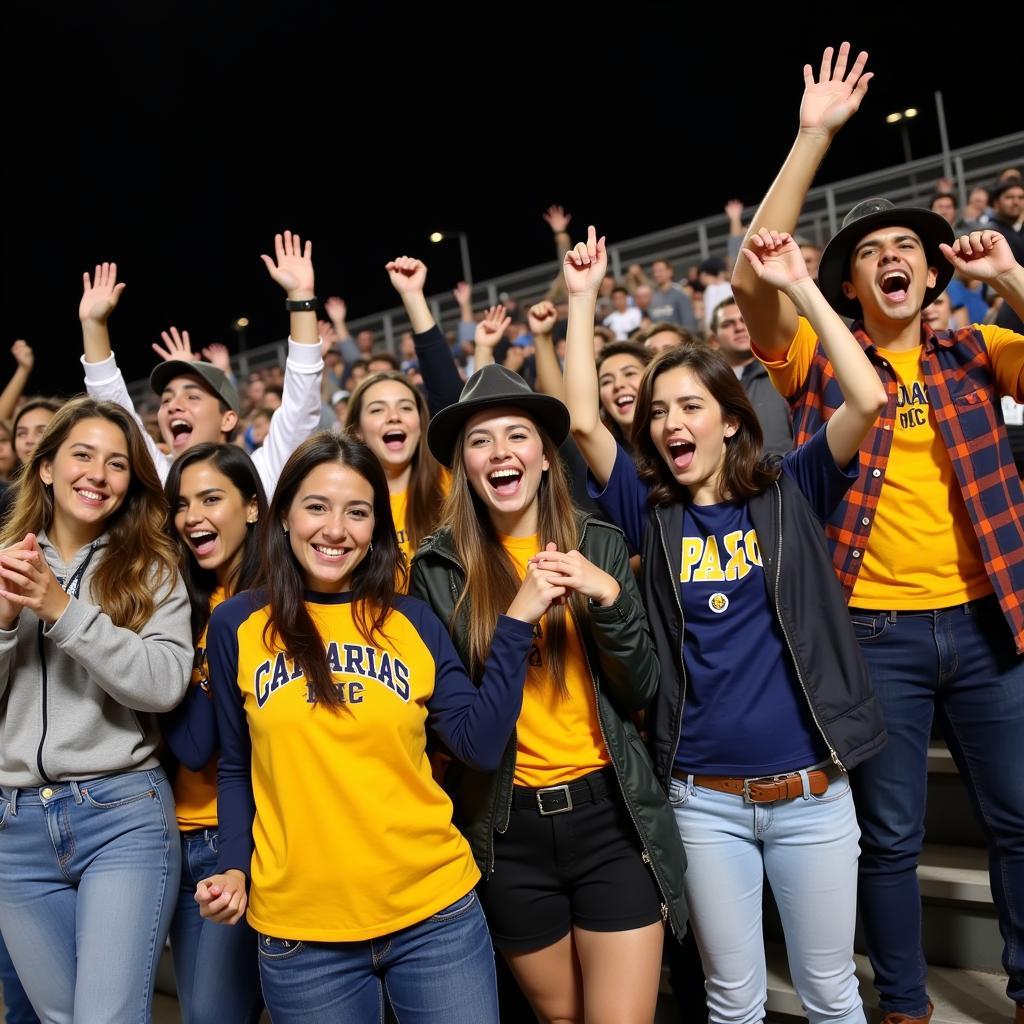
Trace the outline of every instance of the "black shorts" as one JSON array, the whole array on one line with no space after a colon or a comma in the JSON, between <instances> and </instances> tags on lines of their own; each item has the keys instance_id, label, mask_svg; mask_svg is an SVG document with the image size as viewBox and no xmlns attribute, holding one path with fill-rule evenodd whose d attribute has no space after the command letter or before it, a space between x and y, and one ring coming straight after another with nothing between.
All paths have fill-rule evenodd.
<instances>
[{"instance_id":1,"label":"black shorts","mask_svg":"<svg viewBox=\"0 0 1024 1024\"><path fill-rule=\"evenodd\" d=\"M623 931L643 927L662 920L660 894L650 868L644 863L640 839L621 797L611 766L568 784L573 809L541 815L537 800L538 791L515 786L508 831L495 834L495 860L492 878L478 887L495 947L520 951L544 948L565 936L574 925L590 931ZM546 810L559 809L567 804L565 792L541 791Z\"/></svg>"}]
</instances>

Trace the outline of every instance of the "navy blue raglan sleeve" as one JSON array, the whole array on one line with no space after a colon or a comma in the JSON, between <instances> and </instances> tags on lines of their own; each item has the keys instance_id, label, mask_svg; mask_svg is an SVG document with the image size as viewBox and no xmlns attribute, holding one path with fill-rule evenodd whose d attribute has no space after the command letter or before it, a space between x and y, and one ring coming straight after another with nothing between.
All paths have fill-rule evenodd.
<instances>
[{"instance_id":1,"label":"navy blue raglan sleeve","mask_svg":"<svg viewBox=\"0 0 1024 1024\"><path fill-rule=\"evenodd\" d=\"M191 685L184 699L175 709L160 716L161 731L168 746L176 759L187 768L197 772L202 770L216 753L219 744L215 710L211 693L201 685Z\"/></svg>"},{"instance_id":2,"label":"navy blue raglan sleeve","mask_svg":"<svg viewBox=\"0 0 1024 1024\"><path fill-rule=\"evenodd\" d=\"M236 605L237 598L218 607L212 615L208 630L207 656L221 746L217 767L217 797L219 844L218 873L232 869L242 870L249 878L253 848L252 829L255 814L255 804L251 779L251 743L242 694L237 684L238 662L237 630L246 617L244 606Z\"/></svg>"},{"instance_id":3,"label":"navy blue raglan sleeve","mask_svg":"<svg viewBox=\"0 0 1024 1024\"><path fill-rule=\"evenodd\" d=\"M648 517L648 500L649 488L640 479L635 462L621 446L617 444L616 457L612 470L604 490L600 489L592 475L588 474L588 492L596 501L607 519L622 530L631 551L639 552Z\"/></svg>"},{"instance_id":4,"label":"navy blue raglan sleeve","mask_svg":"<svg viewBox=\"0 0 1024 1024\"><path fill-rule=\"evenodd\" d=\"M429 330L414 335L414 345L424 385L429 411L432 416L458 401L461 393L463 384L451 352L439 327L435 324Z\"/></svg>"},{"instance_id":5,"label":"navy blue raglan sleeve","mask_svg":"<svg viewBox=\"0 0 1024 1024\"><path fill-rule=\"evenodd\" d=\"M441 738L456 757L472 767L485 772L496 771L521 710L528 655L533 641L533 625L503 615L499 617L480 686L474 686L444 625L427 605L414 598L403 598L398 607L413 622L434 658L435 668L434 691L428 704L429 714L428 724Z\"/></svg>"},{"instance_id":6,"label":"navy blue raglan sleeve","mask_svg":"<svg viewBox=\"0 0 1024 1024\"><path fill-rule=\"evenodd\" d=\"M782 461L782 471L795 482L822 523L827 522L859 475L859 452L846 467L838 466L827 443L826 424L821 427L808 441L786 454Z\"/></svg>"}]
</instances>

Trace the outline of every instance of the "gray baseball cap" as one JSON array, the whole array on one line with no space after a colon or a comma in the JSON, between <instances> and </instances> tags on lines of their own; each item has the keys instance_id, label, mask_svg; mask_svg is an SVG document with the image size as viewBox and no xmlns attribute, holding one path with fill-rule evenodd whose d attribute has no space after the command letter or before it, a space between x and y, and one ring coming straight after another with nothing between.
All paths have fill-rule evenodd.
<instances>
[{"instance_id":1,"label":"gray baseball cap","mask_svg":"<svg viewBox=\"0 0 1024 1024\"><path fill-rule=\"evenodd\" d=\"M235 386L222 370L210 363L202 361L169 360L158 365L151 373L150 384L157 395L161 395L171 380L180 376L198 377L207 389L238 415L240 411L239 397Z\"/></svg>"}]
</instances>

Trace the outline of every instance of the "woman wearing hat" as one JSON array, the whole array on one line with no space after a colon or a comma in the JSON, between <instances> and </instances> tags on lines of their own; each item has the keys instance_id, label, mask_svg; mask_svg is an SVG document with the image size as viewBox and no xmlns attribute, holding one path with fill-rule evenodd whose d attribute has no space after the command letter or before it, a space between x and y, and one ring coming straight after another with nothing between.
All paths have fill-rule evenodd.
<instances>
[{"instance_id":1,"label":"woman wearing hat","mask_svg":"<svg viewBox=\"0 0 1024 1024\"><path fill-rule=\"evenodd\" d=\"M441 528L420 547L413 561L412 592L428 601L446 624L471 675L478 678L490 647L495 623L527 582L555 599L536 627L521 715L496 773L482 774L455 762L446 784L455 795L457 819L485 876L480 890L494 941L541 1020L648 1021L654 1018L665 920L680 934L686 921L682 889L683 856L670 809L631 718L651 700L657 690L659 670L620 530L575 511L557 448L568 432L568 411L559 400L532 392L521 377L494 363L473 374L457 403L434 416L427 434L430 450L452 473L452 487L443 510Z\"/></svg>"}]
</instances>

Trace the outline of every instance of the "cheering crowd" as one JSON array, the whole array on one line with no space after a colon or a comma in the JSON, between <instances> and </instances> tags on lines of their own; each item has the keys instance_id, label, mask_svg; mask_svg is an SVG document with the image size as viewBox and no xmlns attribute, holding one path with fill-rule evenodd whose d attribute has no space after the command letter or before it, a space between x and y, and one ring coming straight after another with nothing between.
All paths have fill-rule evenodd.
<instances>
[{"instance_id":1,"label":"cheering crowd","mask_svg":"<svg viewBox=\"0 0 1024 1024\"><path fill-rule=\"evenodd\" d=\"M148 1022L159 958L169 935L183 1022L321 1021L474 1024L535 1018L553 1024L653 1021L664 956L683 1019L745 1024L764 1019L767 978L761 916L765 876L779 908L793 982L810 1022L864 1022L852 948L859 915L886 1024L930 1020L918 884L929 738L936 717L988 837L1011 1015L1024 1022L1024 779L1017 750L1024 719L1024 500L1000 401L1024 402L1024 187L1012 171L963 212L947 188L925 209L870 199L854 207L823 251L792 233L829 142L860 107L872 75L846 44L807 67L796 141L749 226L730 202L730 262L708 259L681 288L665 259L614 281L596 228L573 246L564 210L547 211L563 269L548 298L521 314L511 300L476 317L467 285L456 290L462 321L451 337L433 320L422 261L401 255L385 267L412 325L395 354L376 351L372 331L350 336L342 299L317 300L311 243L286 230L263 260L291 318L286 366L237 382L223 346L193 352L187 333L165 331L150 382L157 407L134 409L108 331L124 287L112 262L83 275L83 396L24 399L33 351L15 343L16 371L0 398L0 471L7 480L0 521L0 977L8 1023Z\"/></svg>"}]
</instances>

